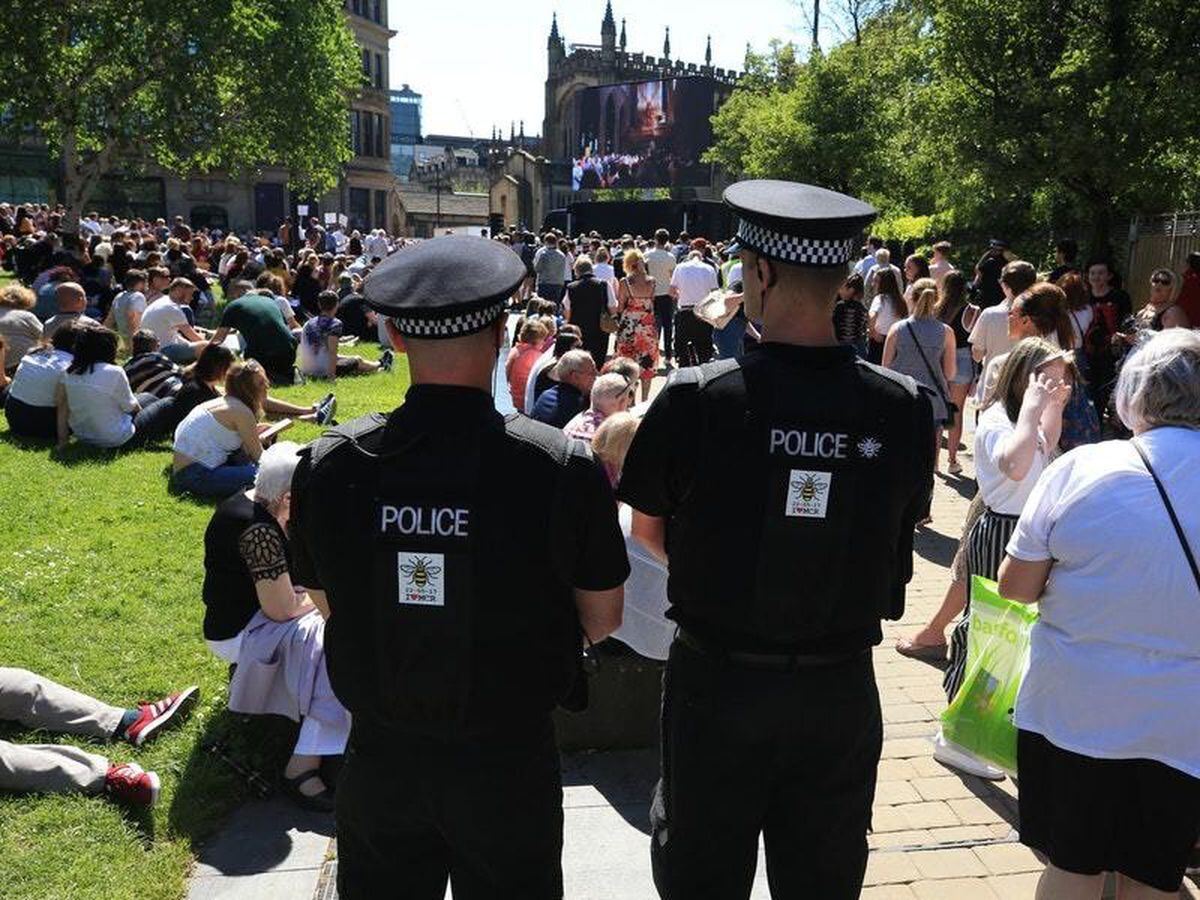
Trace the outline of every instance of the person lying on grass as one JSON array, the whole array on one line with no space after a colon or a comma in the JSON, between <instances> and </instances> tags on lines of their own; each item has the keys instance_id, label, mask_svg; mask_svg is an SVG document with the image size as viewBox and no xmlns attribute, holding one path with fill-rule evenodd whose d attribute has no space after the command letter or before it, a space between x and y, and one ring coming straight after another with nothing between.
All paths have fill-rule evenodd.
<instances>
[{"instance_id":1,"label":"person lying on grass","mask_svg":"<svg viewBox=\"0 0 1200 900\"><path fill-rule=\"evenodd\" d=\"M0 667L0 720L14 722L26 728L88 737L103 741L123 740L138 747L173 722L178 722L197 701L200 689L193 685L153 703L143 703L134 708L124 709L112 706L23 669ZM0 790L22 793L65 793L102 794L113 800L134 807L151 807L157 801L161 785L159 775L134 763L112 763L107 757L67 745L16 744L0 740Z\"/></svg>"}]
</instances>

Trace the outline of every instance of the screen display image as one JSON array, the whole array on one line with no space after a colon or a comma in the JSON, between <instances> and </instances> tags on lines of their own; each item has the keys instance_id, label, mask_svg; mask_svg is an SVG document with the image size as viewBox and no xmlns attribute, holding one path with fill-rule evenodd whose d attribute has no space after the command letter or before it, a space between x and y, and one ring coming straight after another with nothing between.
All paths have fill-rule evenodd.
<instances>
[{"instance_id":1,"label":"screen display image","mask_svg":"<svg viewBox=\"0 0 1200 900\"><path fill-rule=\"evenodd\" d=\"M610 85L585 89L578 97L576 131L578 142L571 169L573 190L612 188L693 187L709 184L711 167L699 160L712 141L711 119L714 103L714 84L707 78L681 78Z\"/></svg>"}]
</instances>

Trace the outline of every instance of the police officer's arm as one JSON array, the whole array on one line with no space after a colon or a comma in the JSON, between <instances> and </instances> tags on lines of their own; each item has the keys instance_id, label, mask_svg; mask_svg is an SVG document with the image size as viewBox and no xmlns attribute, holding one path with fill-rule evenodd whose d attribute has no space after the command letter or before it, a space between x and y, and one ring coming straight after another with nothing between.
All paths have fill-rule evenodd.
<instances>
[{"instance_id":1,"label":"police officer's arm","mask_svg":"<svg viewBox=\"0 0 1200 900\"><path fill-rule=\"evenodd\" d=\"M569 469L568 514L574 531L572 570L569 576L581 629L592 643L602 640L620 626L623 614L624 584L630 572L624 540L617 517L617 506L607 477L598 463L589 457L580 457L571 461Z\"/></svg>"},{"instance_id":2,"label":"police officer's arm","mask_svg":"<svg viewBox=\"0 0 1200 900\"><path fill-rule=\"evenodd\" d=\"M677 376L658 396L640 424L624 464L618 490L618 498L633 507L632 535L654 556L664 562L668 559L665 544L666 522L690 487L695 467L695 447L704 437L699 431L704 420L699 411L696 384L682 382L682 376Z\"/></svg>"},{"instance_id":3,"label":"police officer's arm","mask_svg":"<svg viewBox=\"0 0 1200 900\"><path fill-rule=\"evenodd\" d=\"M239 552L253 580L258 601L265 615L274 621L283 622L300 617L312 611L314 607L307 595L294 590L290 575L283 540L276 528L264 523L256 523L245 530L239 539Z\"/></svg>"},{"instance_id":4,"label":"police officer's arm","mask_svg":"<svg viewBox=\"0 0 1200 900\"><path fill-rule=\"evenodd\" d=\"M931 498L935 455L935 430L929 427L933 417L930 395L923 387L918 393L917 402L912 404L911 431L913 446L910 494L902 515L899 538L897 542L897 582L894 586L894 614L886 617L890 619L898 619L903 615L905 587L913 575L913 542L916 523L926 512Z\"/></svg>"},{"instance_id":5,"label":"police officer's arm","mask_svg":"<svg viewBox=\"0 0 1200 900\"><path fill-rule=\"evenodd\" d=\"M291 571L297 582L305 586L309 598L324 618L330 618L330 609L323 583L317 573L313 555L310 551L308 542L311 529L306 527L307 498L307 488L310 469L310 447L300 450L300 460L293 475L288 530L292 553Z\"/></svg>"}]
</instances>

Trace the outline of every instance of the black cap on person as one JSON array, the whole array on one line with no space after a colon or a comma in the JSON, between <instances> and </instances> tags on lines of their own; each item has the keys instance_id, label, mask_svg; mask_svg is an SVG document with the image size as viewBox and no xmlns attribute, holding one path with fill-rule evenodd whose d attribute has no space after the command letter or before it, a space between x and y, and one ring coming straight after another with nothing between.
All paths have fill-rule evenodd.
<instances>
[{"instance_id":1,"label":"black cap on person","mask_svg":"<svg viewBox=\"0 0 1200 900\"><path fill-rule=\"evenodd\" d=\"M507 299L526 276L525 266L519 257L503 244L480 237L447 235L424 241L395 253L378 265L366 279L363 292L368 306L393 321L400 334L412 338L443 339L463 337L483 330L503 315Z\"/></svg>"},{"instance_id":2,"label":"black cap on person","mask_svg":"<svg viewBox=\"0 0 1200 900\"><path fill-rule=\"evenodd\" d=\"M862 231L877 217L877 211L867 203L840 193L811 185L779 180L750 180L735 183L724 191L723 200L737 214L739 222L731 253L745 248L771 259L797 266L823 268L842 266L852 260Z\"/></svg>"}]
</instances>

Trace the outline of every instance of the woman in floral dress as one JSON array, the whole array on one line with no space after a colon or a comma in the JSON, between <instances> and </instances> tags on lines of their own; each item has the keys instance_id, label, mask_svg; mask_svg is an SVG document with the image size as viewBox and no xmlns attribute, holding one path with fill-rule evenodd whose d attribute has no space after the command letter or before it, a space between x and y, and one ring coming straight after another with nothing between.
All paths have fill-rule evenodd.
<instances>
[{"instance_id":1,"label":"woman in floral dress","mask_svg":"<svg viewBox=\"0 0 1200 900\"><path fill-rule=\"evenodd\" d=\"M625 252L623 259L625 277L618 283L618 328L616 342L616 354L636 361L641 367L642 399L648 399L651 381L656 373L659 357L658 334L655 321L653 302L656 290L655 279L648 276L644 257L637 249L630 249Z\"/></svg>"}]
</instances>

